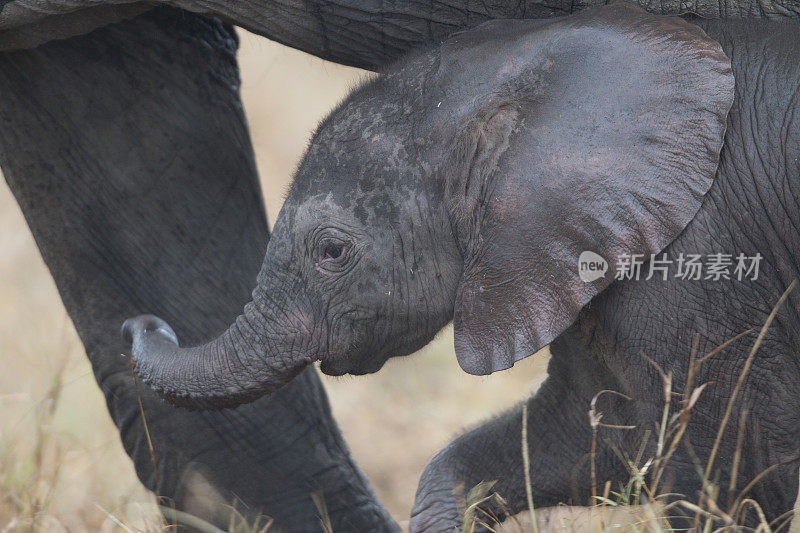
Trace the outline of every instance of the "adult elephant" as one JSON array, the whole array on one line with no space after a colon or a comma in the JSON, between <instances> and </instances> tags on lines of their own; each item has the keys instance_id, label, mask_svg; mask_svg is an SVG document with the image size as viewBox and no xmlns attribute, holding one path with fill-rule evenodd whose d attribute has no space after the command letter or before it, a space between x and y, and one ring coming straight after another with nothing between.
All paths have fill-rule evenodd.
<instances>
[{"instance_id":1,"label":"adult elephant","mask_svg":"<svg viewBox=\"0 0 800 533\"><path fill-rule=\"evenodd\" d=\"M549 17L585 7L593 2L466 3L306 2L127 2L8 0L0 2L0 119L0 167L17 198L83 342L127 450L143 483L179 507L225 525L228 520L199 499L190 481L201 477L248 516L266 512L287 530L305 531L318 529L317 510L308 494L322 492L335 531L396 530L353 462L328 409L326 397L313 370L305 370L292 384L250 405L217 413L181 411L159 401L146 388L135 389L116 329L123 318L147 309L166 318L186 343L199 342L228 323L245 301L268 237L247 131L237 92L236 40L231 27L212 18L218 17L294 47L342 63L377 69L416 47L440 41L453 32L495 17ZM710 16L797 17L800 10L792 2L698 2L688 9ZM137 397L140 393L156 455L154 470ZM656 12L675 13L687 9L685 3L658 2Z\"/></svg>"},{"instance_id":2,"label":"adult elephant","mask_svg":"<svg viewBox=\"0 0 800 533\"><path fill-rule=\"evenodd\" d=\"M654 16L623 2L550 21L491 21L396 63L384 75L355 91L320 127L300 165L270 240L252 300L232 325L216 339L194 348L181 348L167 323L149 315L125 323L140 374L161 394L177 404L214 408L238 405L279 389L316 359L329 374L375 372L390 357L414 352L453 318L456 354L464 371L481 375L504 369L552 342L549 377L527 406L534 504L541 507L562 502L591 503L594 482L625 483L637 458L660 454L654 433L665 418L661 367L672 376L672 391L685 393L683 406L694 405L684 441L662 472L646 478L663 491L695 497L712 481L722 495L711 509L733 506L745 496L757 501L770 521L785 515L796 499L800 458L800 296L787 290L799 275L798 226L800 27L794 24L754 21L713 21ZM460 517L454 488L492 479L512 510L525 508L524 471L519 453L521 416L519 408L457 440L435 458L423 476L412 521L414 531L452 531ZM586 413L596 398L606 424L595 444ZM757 331L767 322L757 357L750 356ZM700 259L710 263L699 275L686 270ZM602 270L581 273L580 264L590 260ZM694 335L697 353L714 355L693 362ZM633 261L649 259L650 273Z\"/></svg>"}]
</instances>

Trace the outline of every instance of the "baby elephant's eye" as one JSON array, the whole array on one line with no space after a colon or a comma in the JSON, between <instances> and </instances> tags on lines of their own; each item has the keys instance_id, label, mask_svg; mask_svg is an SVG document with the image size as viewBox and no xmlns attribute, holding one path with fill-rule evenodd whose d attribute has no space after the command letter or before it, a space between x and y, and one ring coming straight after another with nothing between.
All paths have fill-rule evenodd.
<instances>
[{"instance_id":1,"label":"baby elephant's eye","mask_svg":"<svg viewBox=\"0 0 800 533\"><path fill-rule=\"evenodd\" d=\"M350 249L347 242L337 239L324 239L319 244L317 255L317 268L331 272L341 272L345 269Z\"/></svg>"},{"instance_id":2,"label":"baby elephant's eye","mask_svg":"<svg viewBox=\"0 0 800 533\"><path fill-rule=\"evenodd\" d=\"M345 246L338 244L328 244L324 249L323 254L322 261L329 261L339 259L343 254L345 250Z\"/></svg>"},{"instance_id":3,"label":"baby elephant's eye","mask_svg":"<svg viewBox=\"0 0 800 533\"><path fill-rule=\"evenodd\" d=\"M329 272L342 272L348 268L351 244L344 239L327 237L320 240L317 245L316 260L316 269Z\"/></svg>"}]
</instances>

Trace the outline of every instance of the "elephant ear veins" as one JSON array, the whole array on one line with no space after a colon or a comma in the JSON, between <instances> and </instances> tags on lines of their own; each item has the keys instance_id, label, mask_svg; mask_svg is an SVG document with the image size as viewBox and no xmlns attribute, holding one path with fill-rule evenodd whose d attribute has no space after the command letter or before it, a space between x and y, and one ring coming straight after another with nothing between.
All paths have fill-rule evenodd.
<instances>
[{"instance_id":1,"label":"elephant ear veins","mask_svg":"<svg viewBox=\"0 0 800 533\"><path fill-rule=\"evenodd\" d=\"M456 352L462 369L473 374L486 374L512 366L514 362L543 348L574 322L583 306L610 284L622 256L658 253L676 238L696 214L715 176L735 87L730 62L719 45L697 27L679 18L651 15L629 4L617 3L552 22L492 21L443 44L437 81L442 100L441 111L461 122L453 143L446 193L466 263L458 291L454 321ZM585 282L579 275L579 256L586 251L599 255L609 265L605 275Z\"/></svg>"}]
</instances>

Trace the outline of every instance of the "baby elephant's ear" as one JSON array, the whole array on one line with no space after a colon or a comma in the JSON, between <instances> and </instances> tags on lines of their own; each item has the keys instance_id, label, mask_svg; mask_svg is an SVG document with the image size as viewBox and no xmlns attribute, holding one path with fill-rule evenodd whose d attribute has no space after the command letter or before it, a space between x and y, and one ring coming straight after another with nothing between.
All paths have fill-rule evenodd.
<instances>
[{"instance_id":1,"label":"baby elephant's ear","mask_svg":"<svg viewBox=\"0 0 800 533\"><path fill-rule=\"evenodd\" d=\"M694 217L715 176L735 87L730 62L719 45L698 27L679 18L654 16L628 4L618 3L545 24L522 21L495 21L458 35L442 46L438 82L444 109L461 121L448 164L447 196L466 261L454 315L456 351L461 368L472 374L486 374L507 368L545 346L574 322L583 306L611 283L623 256L642 253L645 260L671 243ZM579 275L580 254L587 270Z\"/></svg>"}]
</instances>

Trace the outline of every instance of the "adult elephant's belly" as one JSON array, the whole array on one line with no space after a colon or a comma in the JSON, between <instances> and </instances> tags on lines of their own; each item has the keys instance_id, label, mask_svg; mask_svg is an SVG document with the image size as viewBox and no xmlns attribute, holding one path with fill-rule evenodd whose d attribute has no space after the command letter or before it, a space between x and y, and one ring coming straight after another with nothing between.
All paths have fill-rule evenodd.
<instances>
[{"instance_id":1,"label":"adult elephant's belly","mask_svg":"<svg viewBox=\"0 0 800 533\"><path fill-rule=\"evenodd\" d=\"M102 3L92 0L0 0L0 50L31 48L52 40L81 35L103 26L135 17L158 4L176 7L207 16L220 18L276 41L326 59L354 66L375 70L397 59L410 50L443 41L452 34L490 19L547 18L566 15L582 9L606 4L607 0L562 1L528 0L522 4L515 0L505 0L491 3L450 1L434 2L418 2L391 8L382 0L300 0L277 2L270 0L238 0L223 2L208 0L163 0L155 2L132 0L108 0ZM718 2L687 2L683 0L635 0L640 6L655 14L672 15L690 12L709 19L800 19L800 5L790 0L726 0Z\"/></svg>"}]
</instances>

